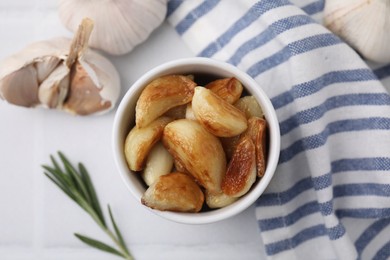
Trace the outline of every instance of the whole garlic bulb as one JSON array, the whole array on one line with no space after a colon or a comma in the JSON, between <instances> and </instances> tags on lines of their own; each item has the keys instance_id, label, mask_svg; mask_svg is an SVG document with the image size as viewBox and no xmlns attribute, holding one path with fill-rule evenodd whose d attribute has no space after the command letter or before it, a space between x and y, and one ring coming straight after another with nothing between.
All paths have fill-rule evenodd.
<instances>
[{"instance_id":1,"label":"whole garlic bulb","mask_svg":"<svg viewBox=\"0 0 390 260\"><path fill-rule=\"evenodd\" d=\"M346 41L349 45L358 51L366 59L381 63L390 62L390 0L326 0L324 11L324 23L326 27Z\"/></svg>"},{"instance_id":2,"label":"whole garlic bulb","mask_svg":"<svg viewBox=\"0 0 390 260\"><path fill-rule=\"evenodd\" d=\"M58 108L74 114L83 115L106 112L114 106L119 96L120 88L120 79L115 67L105 58L99 54L87 48L88 39L93 27L93 22L85 18L73 40L65 38L55 38L50 40L33 43L17 53L4 60L0 66L0 97L13 104L27 107L42 106L50 108Z\"/></svg>"},{"instance_id":3,"label":"whole garlic bulb","mask_svg":"<svg viewBox=\"0 0 390 260\"><path fill-rule=\"evenodd\" d=\"M95 29L91 36L90 46L103 50L108 53L115 55L119 55L124 54L130 51L137 45L147 39L153 30L157 28L164 20L167 12L167 0L72 0L61 0L59 6L59 15L62 22L68 29L74 32L83 17L89 17L95 21Z\"/></svg>"}]
</instances>

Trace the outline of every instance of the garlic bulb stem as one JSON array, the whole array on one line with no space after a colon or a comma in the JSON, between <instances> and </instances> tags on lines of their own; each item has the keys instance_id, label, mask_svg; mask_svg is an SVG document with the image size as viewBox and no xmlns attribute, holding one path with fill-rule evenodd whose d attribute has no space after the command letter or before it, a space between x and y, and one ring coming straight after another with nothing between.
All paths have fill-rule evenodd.
<instances>
[{"instance_id":1,"label":"garlic bulb stem","mask_svg":"<svg viewBox=\"0 0 390 260\"><path fill-rule=\"evenodd\" d=\"M71 67L74 63L78 57L81 57L83 53L88 46L88 42L93 29L94 24L92 20L88 18L84 18L79 26L79 27L74 37L70 46L69 54L68 58L66 62L67 67L71 68Z\"/></svg>"}]
</instances>

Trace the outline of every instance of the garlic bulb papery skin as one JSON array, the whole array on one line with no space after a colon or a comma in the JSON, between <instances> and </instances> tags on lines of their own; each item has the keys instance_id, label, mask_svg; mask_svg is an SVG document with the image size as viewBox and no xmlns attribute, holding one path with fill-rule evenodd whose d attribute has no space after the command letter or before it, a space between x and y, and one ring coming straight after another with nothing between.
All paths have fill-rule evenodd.
<instances>
[{"instance_id":1,"label":"garlic bulb papery skin","mask_svg":"<svg viewBox=\"0 0 390 260\"><path fill-rule=\"evenodd\" d=\"M91 113L101 114L107 112L113 108L120 95L120 78L117 71L110 61L96 52L95 52L90 49L86 49L84 55L79 58L73 70L74 71L78 70L80 83L70 82L70 94L62 109L74 114L86 115ZM86 73L91 82L86 83L83 76ZM75 95L72 95L72 91L75 87L79 91L74 91ZM83 99L91 103L88 105ZM80 100L80 94L82 98Z\"/></svg>"},{"instance_id":2,"label":"garlic bulb papery skin","mask_svg":"<svg viewBox=\"0 0 390 260\"><path fill-rule=\"evenodd\" d=\"M390 0L326 0L324 11L324 23L326 27L339 36L360 53L365 58L372 61L380 63L390 62Z\"/></svg>"},{"instance_id":3,"label":"garlic bulb papery skin","mask_svg":"<svg viewBox=\"0 0 390 260\"><path fill-rule=\"evenodd\" d=\"M134 47L147 39L153 30L160 26L165 18L167 10L167 0L72 0L61 0L59 6L59 17L63 24L71 31L75 32L81 20L85 17L88 17L95 21L95 28L91 35L90 46L114 55L121 55L130 52Z\"/></svg>"},{"instance_id":4,"label":"garlic bulb papery skin","mask_svg":"<svg viewBox=\"0 0 390 260\"><path fill-rule=\"evenodd\" d=\"M66 39L60 38L49 41L43 41L34 43L28 46L21 51L5 59L0 65L0 97L16 105L29 107L39 105L40 103L38 96L39 87L42 83L56 67L63 63L67 56L69 49L69 45L65 49L63 42Z\"/></svg>"},{"instance_id":5,"label":"garlic bulb papery skin","mask_svg":"<svg viewBox=\"0 0 390 260\"><path fill-rule=\"evenodd\" d=\"M22 50L6 59L0 64L0 97L12 104L27 107L44 106L42 107L62 109L73 114L83 115L104 113L113 108L120 94L120 78L114 66L105 58L87 47L88 38L93 27L93 22L87 18L80 27L79 31L73 40L65 38L56 38L45 41L36 42L26 47Z\"/></svg>"}]
</instances>

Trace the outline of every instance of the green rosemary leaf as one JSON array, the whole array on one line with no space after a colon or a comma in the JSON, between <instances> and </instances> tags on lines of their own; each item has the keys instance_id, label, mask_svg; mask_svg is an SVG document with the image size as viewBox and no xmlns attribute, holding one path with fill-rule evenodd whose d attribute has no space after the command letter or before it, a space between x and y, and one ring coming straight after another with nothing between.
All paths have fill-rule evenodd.
<instances>
[{"instance_id":1,"label":"green rosemary leaf","mask_svg":"<svg viewBox=\"0 0 390 260\"><path fill-rule=\"evenodd\" d=\"M74 235L82 241L88 245L106 252L114 254L119 256L124 257L124 255L112 247L104 243L94 239L84 236L80 234L75 233Z\"/></svg>"},{"instance_id":2,"label":"green rosemary leaf","mask_svg":"<svg viewBox=\"0 0 390 260\"><path fill-rule=\"evenodd\" d=\"M83 164L79 163L78 168L79 172L60 151L58 152L63 168L62 168L52 155L50 157L54 167L44 165L42 166L45 171L44 174L70 198L82 208L85 212L89 214L92 218L112 240L119 249L116 249L95 239L89 238L79 234L75 234L81 241L91 246L99 249L122 257L128 260L134 260L127 248L117 225L114 220L113 215L109 206L108 207L110 218L115 231L115 234L107 227L101 207L94 187L90 177L86 169Z\"/></svg>"},{"instance_id":3,"label":"green rosemary leaf","mask_svg":"<svg viewBox=\"0 0 390 260\"><path fill-rule=\"evenodd\" d=\"M91 200L91 204L94 209L99 216L103 224L106 226L106 225L103 213L101 209L101 208L98 197L97 198L96 192L94 188L93 184L91 180L88 172L82 163L79 163L78 165L79 171L80 173L87 190L90 196Z\"/></svg>"},{"instance_id":4,"label":"green rosemary leaf","mask_svg":"<svg viewBox=\"0 0 390 260\"><path fill-rule=\"evenodd\" d=\"M54 156L50 155L50 158L52 163L57 171L62 172L62 169L61 168L55 159Z\"/></svg>"},{"instance_id":5,"label":"green rosemary leaf","mask_svg":"<svg viewBox=\"0 0 390 260\"><path fill-rule=\"evenodd\" d=\"M70 176L68 174L64 173L63 169L60 167L56 159L51 155L50 154L50 158L54 166L54 168L61 176L67 182L69 186L73 186L77 187L77 185L74 179Z\"/></svg>"},{"instance_id":6,"label":"green rosemary leaf","mask_svg":"<svg viewBox=\"0 0 390 260\"><path fill-rule=\"evenodd\" d=\"M75 181L81 193L85 198L88 202L91 202L91 199L81 178L79 174L76 170L71 164L67 158L60 152L58 152L59 156L63 163L67 172Z\"/></svg>"},{"instance_id":7,"label":"green rosemary leaf","mask_svg":"<svg viewBox=\"0 0 390 260\"><path fill-rule=\"evenodd\" d=\"M44 174L55 184L69 197L74 201L77 203L77 202L74 196L69 190L66 186L62 185L57 179L53 177L49 174L45 172Z\"/></svg>"},{"instance_id":8,"label":"green rosemary leaf","mask_svg":"<svg viewBox=\"0 0 390 260\"><path fill-rule=\"evenodd\" d=\"M97 224L103 228L106 228L106 226L103 222L99 215L98 215L94 209L89 203L89 202L85 200L85 199L80 193L76 192L77 193L74 193L76 199L80 207L81 207L94 219Z\"/></svg>"},{"instance_id":9,"label":"green rosemary leaf","mask_svg":"<svg viewBox=\"0 0 390 260\"><path fill-rule=\"evenodd\" d=\"M66 175L62 173L62 172L48 166L44 165L42 165L42 169L43 168L48 172L57 180L66 187L71 187L75 185L70 181L69 176Z\"/></svg>"},{"instance_id":10,"label":"green rosemary leaf","mask_svg":"<svg viewBox=\"0 0 390 260\"><path fill-rule=\"evenodd\" d=\"M126 253L130 255L128 248L127 248L124 240L120 231L117 226L112 213L110 206L108 204L108 209L111 221L114 228L116 234L118 238L119 242L122 246Z\"/></svg>"}]
</instances>

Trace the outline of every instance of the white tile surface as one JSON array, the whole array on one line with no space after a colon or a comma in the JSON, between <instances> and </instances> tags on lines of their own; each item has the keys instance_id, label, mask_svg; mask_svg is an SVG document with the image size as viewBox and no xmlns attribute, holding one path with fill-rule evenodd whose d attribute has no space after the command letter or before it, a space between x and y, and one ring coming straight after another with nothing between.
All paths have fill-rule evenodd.
<instances>
[{"instance_id":1,"label":"white tile surface","mask_svg":"<svg viewBox=\"0 0 390 260\"><path fill-rule=\"evenodd\" d=\"M134 256L138 259L258 259L264 257L263 247L258 233L253 207L241 214L228 220L213 224L198 226L178 224L162 219L141 206L130 195L116 170L112 156L110 140L114 112L102 116L90 117L75 117L61 112L38 109L28 109L9 105L0 99L0 259L98 259L119 259L85 246L72 235L75 231L109 242L90 218L82 210L66 197L43 176L40 165L48 162L49 155L61 149L74 163L82 161L90 172L102 204L110 203L117 221ZM54 1L42 1L2 0L0 4L0 60L12 54L30 42L62 35L70 35L58 20ZM193 56L169 25L163 24L145 43L135 49L129 54L118 57L110 57L120 73L122 82L122 95L138 77L154 66L173 59Z\"/></svg>"}]
</instances>

